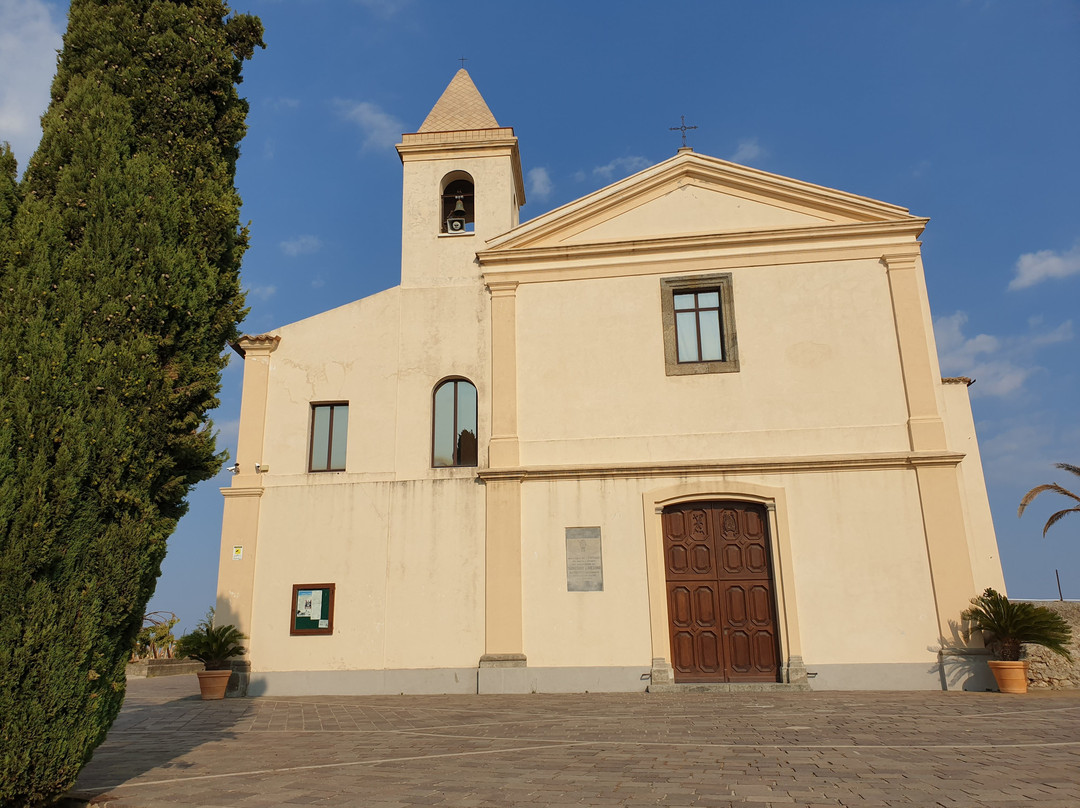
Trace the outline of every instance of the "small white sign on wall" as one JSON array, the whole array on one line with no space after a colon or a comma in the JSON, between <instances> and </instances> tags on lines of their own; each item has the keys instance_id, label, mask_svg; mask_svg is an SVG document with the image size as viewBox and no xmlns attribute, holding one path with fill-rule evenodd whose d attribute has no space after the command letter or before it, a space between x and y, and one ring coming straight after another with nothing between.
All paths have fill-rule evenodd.
<instances>
[{"instance_id":1,"label":"small white sign on wall","mask_svg":"<svg viewBox=\"0 0 1080 808\"><path fill-rule=\"evenodd\" d=\"M243 545L234 545L232 549L232 560L237 561L242 560L243 556Z\"/></svg>"},{"instance_id":2,"label":"small white sign on wall","mask_svg":"<svg viewBox=\"0 0 1080 808\"><path fill-rule=\"evenodd\" d=\"M567 592L603 591L603 577L601 535L601 527L567 527L565 531L566 553Z\"/></svg>"}]
</instances>

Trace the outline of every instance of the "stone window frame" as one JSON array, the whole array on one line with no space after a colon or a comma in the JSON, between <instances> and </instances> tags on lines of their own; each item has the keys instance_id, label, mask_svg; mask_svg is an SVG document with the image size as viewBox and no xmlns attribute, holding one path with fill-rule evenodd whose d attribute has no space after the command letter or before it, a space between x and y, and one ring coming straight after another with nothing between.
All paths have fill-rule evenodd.
<instances>
[{"instance_id":1,"label":"stone window frame","mask_svg":"<svg viewBox=\"0 0 1080 808\"><path fill-rule=\"evenodd\" d=\"M726 272L702 275L660 278L661 294L662 324L665 358L665 373L669 376L738 372L739 366L734 309L732 273ZM721 336L724 359L720 361L679 362L674 301L674 295L678 293L719 291L720 296Z\"/></svg>"}]
</instances>

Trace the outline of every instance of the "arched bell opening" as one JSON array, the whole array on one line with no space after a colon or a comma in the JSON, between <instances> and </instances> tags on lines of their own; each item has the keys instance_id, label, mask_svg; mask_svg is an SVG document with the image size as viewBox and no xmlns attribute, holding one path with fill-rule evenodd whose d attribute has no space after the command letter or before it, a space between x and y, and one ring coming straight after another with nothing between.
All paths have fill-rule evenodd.
<instances>
[{"instance_id":1,"label":"arched bell opening","mask_svg":"<svg viewBox=\"0 0 1080 808\"><path fill-rule=\"evenodd\" d=\"M458 234L475 231L475 205L474 184L471 176L465 172L455 171L443 178L441 195L442 201L441 232L448 234Z\"/></svg>"}]
</instances>

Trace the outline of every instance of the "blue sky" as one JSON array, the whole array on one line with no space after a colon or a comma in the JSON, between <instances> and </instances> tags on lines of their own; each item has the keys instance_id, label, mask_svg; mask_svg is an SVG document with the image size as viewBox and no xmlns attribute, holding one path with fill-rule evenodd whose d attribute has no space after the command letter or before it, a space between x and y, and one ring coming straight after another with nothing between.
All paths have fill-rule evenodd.
<instances>
[{"instance_id":1,"label":"blue sky","mask_svg":"<svg viewBox=\"0 0 1080 808\"><path fill-rule=\"evenodd\" d=\"M237 178L253 240L243 266L251 311L243 330L261 333L391 286L400 275L400 163L393 147L402 132L415 131L459 66L460 56L501 125L514 126L520 142L528 199L521 218L529 219L674 154L680 115L697 128L687 136L695 151L907 207L932 220L923 236L923 253L943 373L977 378L970 390L1008 590L1017 597L1057 597L1054 570L1059 568L1065 598L1080 598L1080 517L1065 520L1041 538L1045 517L1066 502L1044 494L1021 520L1015 510L1025 490L1052 479L1080 491L1080 480L1053 468L1053 462L1080 463L1080 370L1078 366L1080 273L1080 4L1074 2L698 2L434 3L423 0L251 0L234 8L262 16L268 47L247 64L241 91L252 105ZM0 0L0 138L11 141L23 165L35 146L68 4L46 0ZM193 492L190 510L174 536L152 607L176 612L189 628L214 601L224 473ZM241 378L238 361L225 372L221 407L214 415L222 446L234 450Z\"/></svg>"}]
</instances>

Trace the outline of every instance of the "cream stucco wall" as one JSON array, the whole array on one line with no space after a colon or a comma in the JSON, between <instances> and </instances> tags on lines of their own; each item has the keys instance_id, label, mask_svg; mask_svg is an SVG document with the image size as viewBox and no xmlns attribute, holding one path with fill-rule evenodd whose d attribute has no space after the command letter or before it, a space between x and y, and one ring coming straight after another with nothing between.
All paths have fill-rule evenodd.
<instances>
[{"instance_id":1,"label":"cream stucco wall","mask_svg":"<svg viewBox=\"0 0 1080 808\"><path fill-rule=\"evenodd\" d=\"M685 276L677 270L661 275L529 284L518 288L518 363L528 371L520 374L518 406L523 463L546 464L775 456L906 450L906 412L885 270L877 260L758 267L732 270L740 371L733 373L666 377L660 311L660 277Z\"/></svg>"},{"instance_id":2,"label":"cream stucco wall","mask_svg":"<svg viewBox=\"0 0 1080 808\"><path fill-rule=\"evenodd\" d=\"M267 399L266 435L262 461L271 466L271 476L264 478L267 486L293 475L292 484L319 484L320 474L307 473L311 403L343 401L351 404L346 467L360 474L409 479L438 476L430 464L432 392L439 381L454 375L469 379L478 389L480 433L488 434L489 388L486 356L489 337L486 294L475 280L473 285L444 288L395 288L278 330L282 346L271 356L271 379Z\"/></svg>"},{"instance_id":3,"label":"cream stucco wall","mask_svg":"<svg viewBox=\"0 0 1080 808\"><path fill-rule=\"evenodd\" d=\"M790 538L790 569L780 570L781 558L774 554L774 578L783 575L789 598L798 602L799 637L786 643L800 646L808 668L815 664L935 663L939 639L918 494L913 472L904 469L699 477L700 498L741 498L728 492L761 485L785 491L780 515ZM645 531L640 507L644 492L687 482L687 478L655 477L526 482L522 495L525 647L531 666L641 664L651 653ZM565 559L565 527L601 526L604 573L604 592L567 592ZM659 513L645 513L645 520L660 519Z\"/></svg>"},{"instance_id":4,"label":"cream stucco wall","mask_svg":"<svg viewBox=\"0 0 1080 808\"><path fill-rule=\"evenodd\" d=\"M476 280L470 287L396 288L278 330L280 346L271 356L261 463L270 470L260 475L258 554L250 636L251 659L260 671L337 670L473 666L484 649L484 550L485 488L476 482L474 469L431 469L432 392L438 382L453 375L468 378L478 388L480 435L489 434L487 294ZM307 472L312 402L349 402L350 418L345 472ZM286 617L292 583L336 583L336 626L333 637L289 637ZM223 554L222 570L231 569Z\"/></svg>"},{"instance_id":5,"label":"cream stucco wall","mask_svg":"<svg viewBox=\"0 0 1080 808\"><path fill-rule=\"evenodd\" d=\"M374 670L390 668L473 667L483 650L483 540L484 492L470 477L458 473L455 478L436 481L360 482L342 473L331 483L315 486L291 485L268 489L263 504L261 546L251 639L252 657L261 671L333 670ZM289 636L288 627L291 588L294 583L336 583L335 627L333 636Z\"/></svg>"},{"instance_id":6,"label":"cream stucco wall","mask_svg":"<svg viewBox=\"0 0 1080 808\"><path fill-rule=\"evenodd\" d=\"M917 486L912 471L841 472L807 475L785 481L788 498L795 577L798 587L803 656L809 669L819 663L923 662L933 664L940 641Z\"/></svg>"},{"instance_id":7,"label":"cream stucco wall","mask_svg":"<svg viewBox=\"0 0 1080 808\"><path fill-rule=\"evenodd\" d=\"M637 200L618 216L567 236L564 241L571 243L638 239L649 236L668 236L682 233L713 232L717 229L736 232L749 230L826 224L830 221L822 215L814 215L758 200L728 193L718 194L711 188L687 181L674 189L661 189L659 197Z\"/></svg>"},{"instance_id":8,"label":"cream stucco wall","mask_svg":"<svg viewBox=\"0 0 1080 808\"><path fill-rule=\"evenodd\" d=\"M651 659L648 597L639 481L591 479L532 482L522 485L522 542L524 647L531 666L549 667L647 665ZM565 528L600 526L604 588L599 592L568 592L567 581Z\"/></svg>"}]
</instances>

